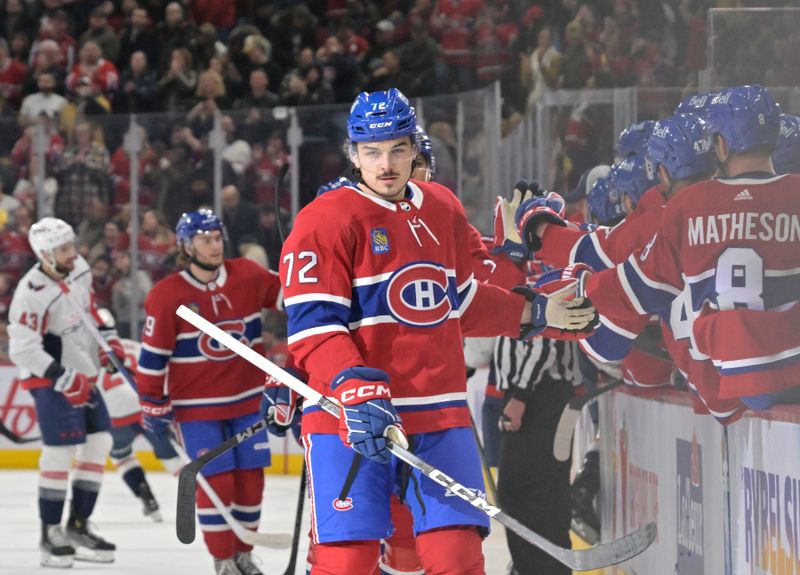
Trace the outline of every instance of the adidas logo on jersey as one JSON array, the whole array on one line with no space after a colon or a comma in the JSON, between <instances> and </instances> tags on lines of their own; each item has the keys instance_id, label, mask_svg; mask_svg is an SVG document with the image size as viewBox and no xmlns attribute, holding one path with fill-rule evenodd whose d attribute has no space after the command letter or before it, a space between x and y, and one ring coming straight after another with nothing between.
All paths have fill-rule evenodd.
<instances>
[{"instance_id":1,"label":"adidas logo on jersey","mask_svg":"<svg viewBox=\"0 0 800 575\"><path fill-rule=\"evenodd\" d=\"M748 189L744 189L736 195L734 199L735 201L744 200L752 200L753 198Z\"/></svg>"}]
</instances>

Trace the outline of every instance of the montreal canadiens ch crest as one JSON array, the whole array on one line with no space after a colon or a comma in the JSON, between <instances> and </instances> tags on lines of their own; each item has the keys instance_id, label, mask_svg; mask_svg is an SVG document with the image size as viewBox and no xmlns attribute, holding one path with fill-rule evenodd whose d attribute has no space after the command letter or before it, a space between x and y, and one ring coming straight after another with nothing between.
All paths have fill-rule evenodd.
<instances>
[{"instance_id":1,"label":"montreal canadiens ch crest","mask_svg":"<svg viewBox=\"0 0 800 575\"><path fill-rule=\"evenodd\" d=\"M390 277L386 292L386 299L390 313L398 322L415 327L433 327L446 320L453 308L448 292L449 281L446 269L437 264L418 262L406 266L398 270Z\"/></svg>"},{"instance_id":2,"label":"montreal canadiens ch crest","mask_svg":"<svg viewBox=\"0 0 800 575\"><path fill-rule=\"evenodd\" d=\"M198 348L201 354L211 361L225 361L236 357L236 354L216 341L205 333L200 333L198 344ZM240 319L222 321L214 325L229 333L232 337L249 346L249 340L245 333L246 323Z\"/></svg>"}]
</instances>

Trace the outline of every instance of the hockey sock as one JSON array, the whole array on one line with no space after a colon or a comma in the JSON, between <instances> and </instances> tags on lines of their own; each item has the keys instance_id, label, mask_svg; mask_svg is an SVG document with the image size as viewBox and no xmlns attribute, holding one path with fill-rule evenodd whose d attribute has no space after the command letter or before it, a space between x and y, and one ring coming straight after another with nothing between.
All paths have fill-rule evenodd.
<instances>
[{"instance_id":1,"label":"hockey sock","mask_svg":"<svg viewBox=\"0 0 800 575\"><path fill-rule=\"evenodd\" d=\"M68 475L75 451L75 446L71 445L63 446L55 446L43 445L39 461L39 490L38 488L40 518L45 524L52 525L60 524L68 485Z\"/></svg>"},{"instance_id":2,"label":"hockey sock","mask_svg":"<svg viewBox=\"0 0 800 575\"><path fill-rule=\"evenodd\" d=\"M106 432L87 434L86 442L78 446L77 450L72 483L72 510L75 515L85 518L91 516L96 502L103 476L105 460L112 446L112 439L110 434Z\"/></svg>"},{"instance_id":3,"label":"hockey sock","mask_svg":"<svg viewBox=\"0 0 800 575\"><path fill-rule=\"evenodd\" d=\"M145 473L134 454L132 454L121 460L117 460L112 457L113 462L117 468L122 474L122 479L131 490L135 496L140 497L140 485L145 479Z\"/></svg>"},{"instance_id":4,"label":"hockey sock","mask_svg":"<svg viewBox=\"0 0 800 575\"><path fill-rule=\"evenodd\" d=\"M381 570L379 572L383 574L408 574L419 575L423 573L420 561L417 556L413 528L413 517L409 508L400 501L396 496L392 496L390 501L391 505L391 518L395 529L393 535L385 541L380 563Z\"/></svg>"},{"instance_id":5,"label":"hockey sock","mask_svg":"<svg viewBox=\"0 0 800 575\"><path fill-rule=\"evenodd\" d=\"M264 473L262 468L254 469L237 469L233 471L235 486L232 513L233 517L248 529L256 530L260 521L261 505L264 487ZM236 538L237 551L247 552L252 550L252 546L244 543Z\"/></svg>"},{"instance_id":6,"label":"hockey sock","mask_svg":"<svg viewBox=\"0 0 800 575\"><path fill-rule=\"evenodd\" d=\"M348 541L315 545L315 556L310 575L339 575L345 573L349 575L373 575L379 554L379 540L370 540L366 541Z\"/></svg>"},{"instance_id":7,"label":"hockey sock","mask_svg":"<svg viewBox=\"0 0 800 575\"><path fill-rule=\"evenodd\" d=\"M425 575L485 575L484 558L482 551L482 538L475 527L465 526L456 526L424 532L418 535L416 541L417 552L424 568Z\"/></svg>"},{"instance_id":8,"label":"hockey sock","mask_svg":"<svg viewBox=\"0 0 800 575\"><path fill-rule=\"evenodd\" d=\"M198 484L197 493L197 509L200 525L207 548L212 556L218 559L226 559L232 557L237 551L236 538L228 525L213 504L202 488ZM224 504L229 507L232 503L235 486L234 471L227 471L207 477L208 482Z\"/></svg>"}]
</instances>

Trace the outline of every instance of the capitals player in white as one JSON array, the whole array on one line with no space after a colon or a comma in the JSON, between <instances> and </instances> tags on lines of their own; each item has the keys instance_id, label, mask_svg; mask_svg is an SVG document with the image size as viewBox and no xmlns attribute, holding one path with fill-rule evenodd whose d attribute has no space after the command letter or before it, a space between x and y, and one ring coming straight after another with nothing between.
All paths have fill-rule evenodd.
<instances>
[{"instance_id":1,"label":"capitals player in white","mask_svg":"<svg viewBox=\"0 0 800 575\"><path fill-rule=\"evenodd\" d=\"M94 508L100 487L106 457L111 449L110 420L104 403L94 386L100 364L108 359L98 356L99 347L77 313L66 299L71 297L86 310L95 313L91 291L91 274L87 262L77 254L73 229L62 220L46 217L30 227L29 242L40 262L19 281L10 309L10 357L21 373L23 386L31 392L35 403L43 444L39 464L39 512L41 520L41 563L49 567L70 567L75 559L102 562L113 562L115 546L87 530L88 520ZM61 521L71 469L72 475L70 515L64 532ZM119 348L118 339L110 332L108 342ZM70 295L65 295L60 286L61 281L68 287Z\"/></svg>"}]
</instances>

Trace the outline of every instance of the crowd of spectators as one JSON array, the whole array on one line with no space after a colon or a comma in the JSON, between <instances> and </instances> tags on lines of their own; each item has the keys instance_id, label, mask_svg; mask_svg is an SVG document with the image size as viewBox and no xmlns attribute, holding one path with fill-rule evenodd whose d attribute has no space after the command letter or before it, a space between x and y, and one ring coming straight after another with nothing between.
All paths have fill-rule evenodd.
<instances>
[{"instance_id":1,"label":"crowd of spectators","mask_svg":"<svg viewBox=\"0 0 800 575\"><path fill-rule=\"evenodd\" d=\"M120 317L141 301L143 290L173 269L174 241L170 231L182 211L213 203L212 127L219 111L223 144L223 214L231 234L231 255L245 253L275 269L280 248L276 224L289 198L276 205L276 178L289 159L283 106L346 104L360 91L398 87L411 98L463 91L501 81L504 117L524 115L548 90L637 85L688 85L705 64L704 17L713 0L391 0L315 0L307 2L255 0L0 0L0 337L4 329L5 301L15 282L34 259L24 238L31 222L45 214L58 216L79 229L81 253L90 261L100 297ZM130 282L130 164L124 141L131 113L137 113L143 145L139 155L141 234L137 241L141 281ZM336 142L328 143L317 159L319 177L336 177L346 166ZM453 132L443 122L435 133Z\"/></svg>"}]
</instances>

